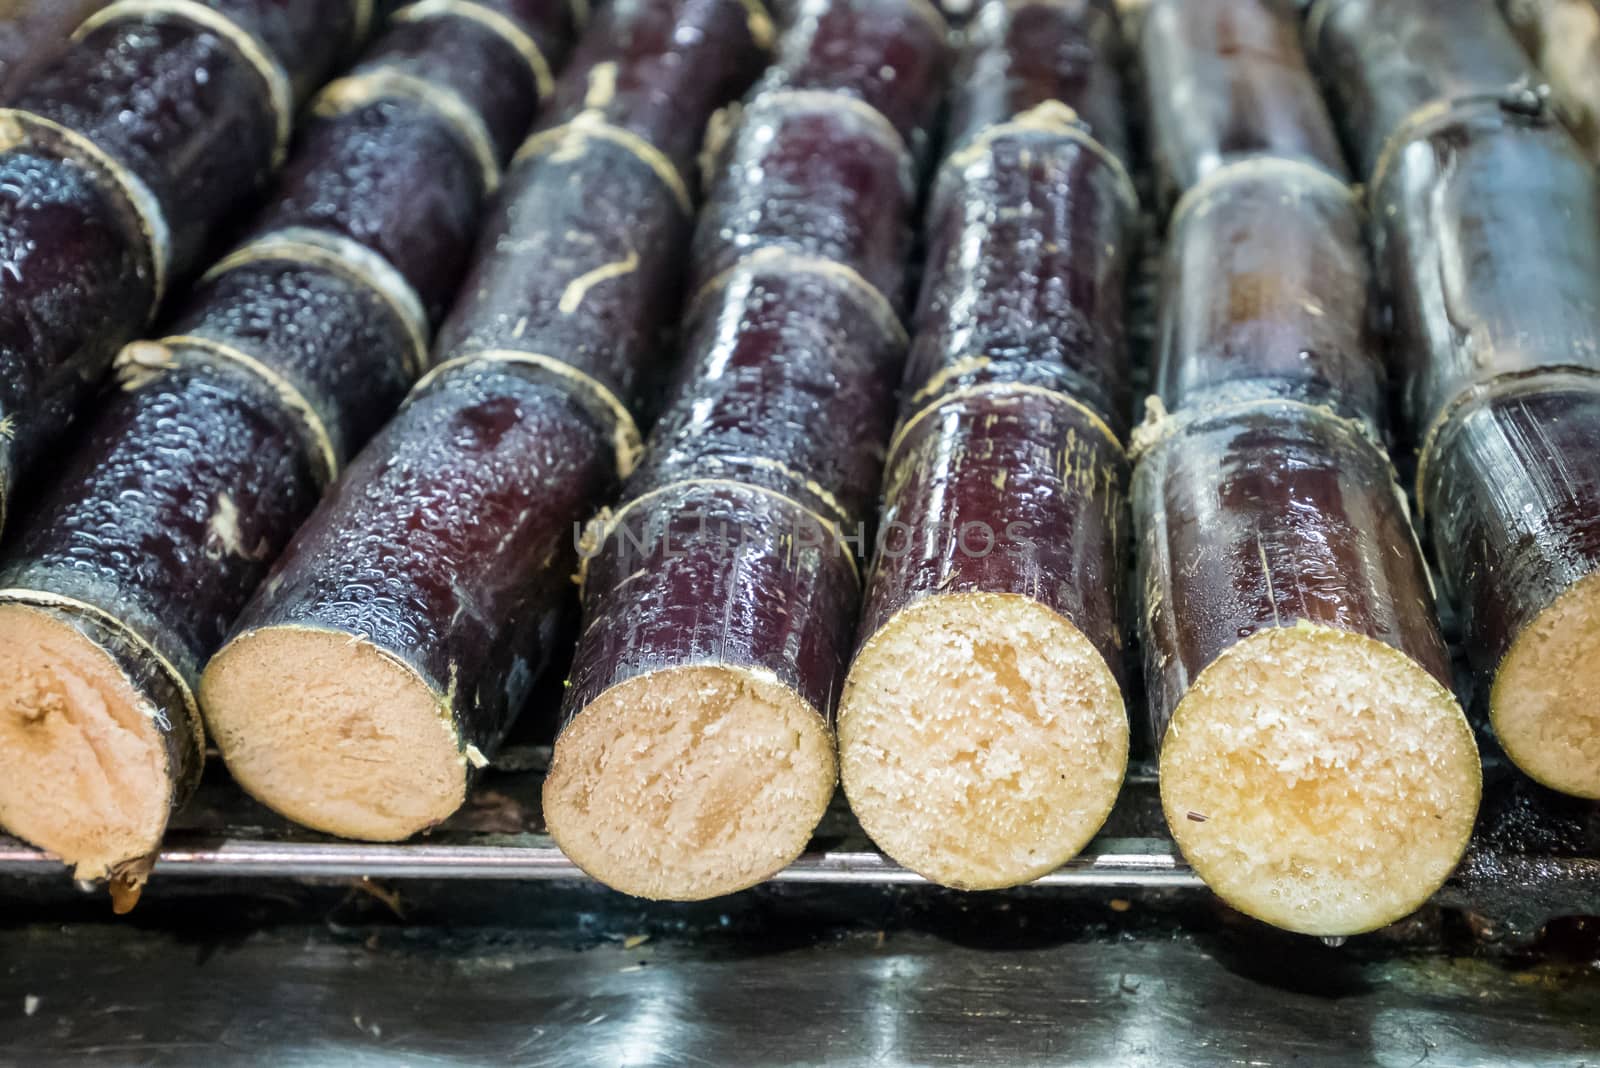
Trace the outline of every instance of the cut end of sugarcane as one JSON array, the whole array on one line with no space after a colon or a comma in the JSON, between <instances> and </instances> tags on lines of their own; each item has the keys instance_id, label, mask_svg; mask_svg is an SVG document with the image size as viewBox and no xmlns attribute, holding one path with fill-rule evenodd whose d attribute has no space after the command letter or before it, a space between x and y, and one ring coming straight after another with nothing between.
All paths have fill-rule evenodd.
<instances>
[{"instance_id":1,"label":"cut end of sugarcane","mask_svg":"<svg viewBox=\"0 0 1600 1068\"><path fill-rule=\"evenodd\" d=\"M1498 668L1491 691L1491 723L1508 757L1532 778L1553 789L1584 798L1600 799L1600 572L1576 582L1525 627Z\"/></svg>"},{"instance_id":2,"label":"cut end of sugarcane","mask_svg":"<svg viewBox=\"0 0 1600 1068\"><path fill-rule=\"evenodd\" d=\"M207 666L201 682L201 701L212 735L234 779L252 796L294 822L330 834L358 840L399 841L428 829L452 815L464 803L468 779L467 763L442 698L423 677L357 634L290 626L272 626L249 632L229 643Z\"/></svg>"},{"instance_id":3,"label":"cut end of sugarcane","mask_svg":"<svg viewBox=\"0 0 1600 1068\"><path fill-rule=\"evenodd\" d=\"M832 736L818 710L770 675L723 665L700 665L656 671L615 685L583 709L558 738L542 798L550 833L572 861L605 885L635 896L663 900L701 900L740 891L769 878L801 854L824 813L835 789L836 766Z\"/></svg>"},{"instance_id":4,"label":"cut end of sugarcane","mask_svg":"<svg viewBox=\"0 0 1600 1068\"><path fill-rule=\"evenodd\" d=\"M1451 693L1411 659L1377 640L1331 628L1302 625L1259 632L1233 647L1204 671L1178 705L1163 742L1159 768L1163 808L1181 851L1203 880L1223 899L1246 914L1291 931L1326 937L1363 933L1399 920L1421 906L1442 885L1466 849L1481 794L1481 765L1469 725Z\"/></svg>"},{"instance_id":5,"label":"cut end of sugarcane","mask_svg":"<svg viewBox=\"0 0 1600 1068\"><path fill-rule=\"evenodd\" d=\"M81 880L98 881L124 871L147 871L142 861L159 848L175 793L161 714L138 689L109 652L53 612L19 604L0 605L0 826L63 860Z\"/></svg>"},{"instance_id":6,"label":"cut end of sugarcane","mask_svg":"<svg viewBox=\"0 0 1600 1068\"><path fill-rule=\"evenodd\" d=\"M842 781L853 810L872 840L896 861L935 882L961 889L995 889L1025 883L1053 871L1081 851L1108 817L1125 775L1130 732L1120 689L1099 651L1074 625L1045 606L1024 597L998 594L956 594L926 599L897 614L866 643L850 672L838 722Z\"/></svg>"}]
</instances>

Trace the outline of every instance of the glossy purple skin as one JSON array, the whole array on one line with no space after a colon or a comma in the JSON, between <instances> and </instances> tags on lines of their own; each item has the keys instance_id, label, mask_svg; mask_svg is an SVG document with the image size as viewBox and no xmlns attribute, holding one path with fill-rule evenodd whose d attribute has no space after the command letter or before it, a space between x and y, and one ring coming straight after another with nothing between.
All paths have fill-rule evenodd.
<instances>
[{"instance_id":1,"label":"glossy purple skin","mask_svg":"<svg viewBox=\"0 0 1600 1068\"><path fill-rule=\"evenodd\" d=\"M234 347L261 362L294 386L320 416L340 462L355 453L401 403L413 379L403 360L412 342L390 307L367 287L344 274L319 266L290 264L279 261L256 261L236 268L196 288L184 311L168 325L172 334L200 336Z\"/></svg>"},{"instance_id":2,"label":"glossy purple skin","mask_svg":"<svg viewBox=\"0 0 1600 1068\"><path fill-rule=\"evenodd\" d=\"M587 563L585 617L563 707L563 725L609 688L650 671L707 663L768 671L826 716L831 715L843 681L860 589L848 551L805 510L750 486L684 484L629 510Z\"/></svg>"},{"instance_id":3,"label":"glossy purple skin","mask_svg":"<svg viewBox=\"0 0 1600 1068\"><path fill-rule=\"evenodd\" d=\"M509 43L482 24L468 18L447 16L390 23L383 35L350 72L354 77L383 69L420 78L450 90L482 116L500 159L506 159L516 150L532 122L538 101L538 87L528 63ZM487 7L508 17L531 37L553 72L560 69L575 33L568 0L488 0Z\"/></svg>"},{"instance_id":4,"label":"glossy purple skin","mask_svg":"<svg viewBox=\"0 0 1600 1068\"><path fill-rule=\"evenodd\" d=\"M358 0L204 0L207 6L217 9L250 33L276 58L289 76L297 99L303 100L349 57L350 51L364 43L356 37ZM381 25L381 17L402 5L396 0L374 0L374 25Z\"/></svg>"},{"instance_id":5,"label":"glossy purple skin","mask_svg":"<svg viewBox=\"0 0 1600 1068\"><path fill-rule=\"evenodd\" d=\"M19 519L6 555L0 585L47 591L92 604L127 624L171 660L192 686L204 661L221 642L234 617L317 497L308 451L273 394L251 375L198 361L158 375L135 389L110 393L40 499Z\"/></svg>"},{"instance_id":6,"label":"glossy purple skin","mask_svg":"<svg viewBox=\"0 0 1600 1068\"><path fill-rule=\"evenodd\" d=\"M588 562L582 629L563 712L567 722L611 686L644 672L705 662L767 671L830 717L842 683L860 589L850 552L822 521L838 525L844 538L858 538L865 524L893 417L893 386L901 371L903 341L873 302L836 274L751 269L708 297L689 323L684 361L643 463L625 488L622 521ZM910 3L836 0L805 5L782 45L779 65L763 82L763 89L837 89L858 96L885 113L907 138L920 134L923 113L931 104L936 71L919 65L943 52L943 41ZM702 256L782 238L809 240L803 218L786 234L761 213L712 222L716 241L701 244ZM903 250L897 265L884 253L881 292L897 294L904 284ZM798 154L814 145L808 133L786 129ZM910 210L909 198L884 207L897 219ZM817 195L780 184L771 196ZM784 159L791 147L772 144L765 154Z\"/></svg>"},{"instance_id":7,"label":"glossy purple skin","mask_svg":"<svg viewBox=\"0 0 1600 1068\"><path fill-rule=\"evenodd\" d=\"M946 148L964 145L986 127L1006 121L1049 100L1070 106L1089 133L1119 158L1126 159L1127 152L1120 69L1122 47L1117 20L1101 0L1024 0L983 4L965 31L966 41L950 84L961 88L953 94L945 138Z\"/></svg>"},{"instance_id":8,"label":"glossy purple skin","mask_svg":"<svg viewBox=\"0 0 1600 1068\"><path fill-rule=\"evenodd\" d=\"M876 497L883 456L895 413L895 384L904 354L904 338L864 305L856 291L832 276L753 269L740 271L693 310L684 325L684 354L642 464L627 484L628 497L683 479L716 478L755 484L798 499L807 507L850 529L867 518Z\"/></svg>"},{"instance_id":9,"label":"glossy purple skin","mask_svg":"<svg viewBox=\"0 0 1600 1068\"><path fill-rule=\"evenodd\" d=\"M1154 389L1170 411L1202 403L1208 399L1280 396L1328 406L1382 429L1386 424L1386 372L1376 333L1364 214L1355 190L1310 171L1281 169L1255 174L1241 172L1195 192L1171 222L1165 254Z\"/></svg>"},{"instance_id":10,"label":"glossy purple skin","mask_svg":"<svg viewBox=\"0 0 1600 1068\"><path fill-rule=\"evenodd\" d=\"M511 173L485 226L474 263L435 345L436 362L493 350L512 350L550 356L597 380L630 407L639 402L642 382L668 356L663 331L681 304L691 220L654 171L626 148L607 141L574 139L578 154L558 150L528 159ZM586 287L596 270L632 263L633 269ZM583 294L580 302L563 311L562 299L570 292Z\"/></svg>"},{"instance_id":11,"label":"glossy purple skin","mask_svg":"<svg viewBox=\"0 0 1600 1068\"><path fill-rule=\"evenodd\" d=\"M576 567L576 529L616 480L612 428L568 378L528 365L475 361L447 370L422 388L356 460L292 544L236 627L240 634L277 623L357 632L415 667L452 705L461 743L492 753L543 663L556 651ZM510 174L461 301L435 348L440 360L487 348L518 348L552 356L596 376L625 396L661 348L689 239L689 222L670 188L636 155L610 141L574 139L560 151L534 156ZM722 98L707 93L705 85L746 86L758 59L737 0L676 0L656 5L614 4L587 34L576 71L563 76L562 85L585 84L593 64L616 61L618 85L640 86L684 107L696 141ZM634 248L642 261L632 272L592 288L571 312L560 311L560 298L575 277L626 257ZM666 121L642 102L613 116ZM744 37L730 48L729 11Z\"/></svg>"},{"instance_id":12,"label":"glossy purple skin","mask_svg":"<svg viewBox=\"0 0 1600 1068\"><path fill-rule=\"evenodd\" d=\"M210 233L267 177L277 133L261 78L221 38L176 20L110 23L88 34L31 82L15 104L87 136L143 180L166 211L172 235L173 277L189 273ZM88 181L77 162L47 162L27 152L11 151L0 165L11 174L0 197L0 244L14 267L0 283L0 417L10 420L9 435L0 441L0 492L9 497L16 471L58 435L85 401L115 351L145 323L154 293L143 239L127 205ZM258 32L302 81L315 81L347 43L352 21L343 6L331 12L314 0L240 0L218 5Z\"/></svg>"},{"instance_id":13,"label":"glossy purple skin","mask_svg":"<svg viewBox=\"0 0 1600 1068\"><path fill-rule=\"evenodd\" d=\"M1133 480L1133 508L1138 544L1146 684L1154 739L1161 739L1178 703L1198 675L1230 647L1261 630L1305 622L1365 635L1401 651L1448 688L1451 680L1448 652L1438 632L1426 569L1385 453L1351 424L1310 406L1270 401L1184 417L1141 458Z\"/></svg>"},{"instance_id":14,"label":"glossy purple skin","mask_svg":"<svg viewBox=\"0 0 1600 1068\"><path fill-rule=\"evenodd\" d=\"M16 149L0 156L0 258L12 267L0 273L0 416L10 433L0 437L0 517L19 476L74 415L119 347L133 336L148 310L152 292L146 262L133 238L134 224L103 197L92 179L79 168Z\"/></svg>"},{"instance_id":15,"label":"glossy purple skin","mask_svg":"<svg viewBox=\"0 0 1600 1068\"><path fill-rule=\"evenodd\" d=\"M162 372L131 391L115 393L88 422L84 442L27 517L4 559L4 582L81 600L108 614L160 651L191 685L318 496L316 441L274 390L256 374L191 347L177 347L178 370ZM345 273L319 266L258 259L201 283L168 326L171 333L210 339L240 349L295 387L321 416L339 461L358 448L404 397L412 374L403 361L411 343L403 324L378 294ZM463 266L484 192L475 161L431 113L410 103L379 104L313 126L283 182L282 203L267 213L264 230L283 225L316 226L365 237L403 273L438 280L423 293L441 304L449 273ZM129 635L75 613L61 613L121 662L140 691L165 712L174 804L181 803L203 760L189 733L183 697ZM532 94L516 110L531 123ZM479 42L491 53L506 46L492 39Z\"/></svg>"},{"instance_id":16,"label":"glossy purple skin","mask_svg":"<svg viewBox=\"0 0 1600 1068\"><path fill-rule=\"evenodd\" d=\"M837 91L858 98L884 115L920 160L924 152L941 95L950 58L945 25L929 14L934 7L905 0L802 0L782 41L774 68L763 81L763 88Z\"/></svg>"},{"instance_id":17,"label":"glossy purple skin","mask_svg":"<svg viewBox=\"0 0 1600 1068\"><path fill-rule=\"evenodd\" d=\"M93 30L31 83L15 105L82 133L142 178L165 210L171 231L175 274L182 275L196 263L212 230L264 184L270 173L278 134L266 84L226 39L177 18L137 22L116 21ZM291 71L304 71L307 84L320 78L349 44L349 17L342 2L329 13L315 0L244 0L218 7L240 9L239 23L262 30L263 39L282 46L275 53ZM245 18L246 9L263 13L255 19Z\"/></svg>"},{"instance_id":18,"label":"glossy purple skin","mask_svg":"<svg viewBox=\"0 0 1600 1068\"><path fill-rule=\"evenodd\" d=\"M1463 110L1432 125L1397 154L1372 192L1377 262L1390 298L1397 375L1401 376L1407 420L1416 439L1464 389L1499 375L1562 367L1600 369L1600 284L1600 194L1592 166L1551 116L1523 116L1487 104Z\"/></svg>"},{"instance_id":19,"label":"glossy purple skin","mask_svg":"<svg viewBox=\"0 0 1600 1068\"><path fill-rule=\"evenodd\" d=\"M423 104L391 97L333 117L312 120L304 130L276 198L253 229L261 235L292 227L307 227L343 235L378 253L401 273L417 293L430 319L438 320L448 306L465 269L482 216L486 191L479 163L444 121ZM531 108L523 113L531 121Z\"/></svg>"},{"instance_id":20,"label":"glossy purple skin","mask_svg":"<svg viewBox=\"0 0 1600 1068\"><path fill-rule=\"evenodd\" d=\"M1472 391L1434 441L1422 473L1421 492L1435 555L1447 590L1459 606L1467 653L1485 686L1524 627L1576 582L1600 568L1600 437L1600 376L1556 372L1500 381Z\"/></svg>"},{"instance_id":21,"label":"glossy purple skin","mask_svg":"<svg viewBox=\"0 0 1600 1068\"><path fill-rule=\"evenodd\" d=\"M980 393L948 400L904 430L884 478L884 509L860 633L863 643L898 613L928 596L971 593L1011 594L1034 599L1070 621L1095 645L1119 680L1125 672L1119 597L1128 532L1126 495L1128 467L1121 447L1105 435L1096 419L1057 394L1025 391Z\"/></svg>"},{"instance_id":22,"label":"glossy purple skin","mask_svg":"<svg viewBox=\"0 0 1600 1068\"><path fill-rule=\"evenodd\" d=\"M566 142L525 158L509 175L485 226L470 273L435 345L436 362L491 350L531 352L560 360L602 384L630 408L640 402L643 386L664 364L664 329L681 305L685 280L684 260L693 224L668 186L645 161L618 143L569 135ZM625 0L599 13L558 83L552 126L579 110L597 65L615 64L616 93L601 111L602 119L631 130L667 153L693 189L691 162L711 113L751 83L763 58L750 34L747 9L737 0L678 0L670 4L641 4ZM591 283L597 270L624 266L632 268ZM687 147L683 122L692 126L694 150Z\"/></svg>"},{"instance_id":23,"label":"glossy purple skin","mask_svg":"<svg viewBox=\"0 0 1600 1068\"><path fill-rule=\"evenodd\" d=\"M556 645L576 568L575 524L613 478L609 441L561 382L541 373L502 364L474 364L449 371L420 390L360 456L292 542L239 622L238 634L276 625L318 627L357 633L418 669L441 696L458 680L452 707L461 742L492 752Z\"/></svg>"},{"instance_id":24,"label":"glossy purple skin","mask_svg":"<svg viewBox=\"0 0 1600 1068\"><path fill-rule=\"evenodd\" d=\"M1154 0L1145 16L1139 47L1150 105L1152 152L1167 193L1173 199L1214 171L1240 159L1266 157L1297 159L1345 179L1347 171L1335 128L1308 66L1299 38L1299 18L1288 0Z\"/></svg>"},{"instance_id":25,"label":"glossy purple skin","mask_svg":"<svg viewBox=\"0 0 1600 1068\"><path fill-rule=\"evenodd\" d=\"M1506 95L1514 86L1524 90L1541 85L1540 77L1491 0L1323 0L1313 11L1308 49L1328 92L1361 177L1370 178L1386 143L1408 117L1426 105L1472 97Z\"/></svg>"},{"instance_id":26,"label":"glossy purple skin","mask_svg":"<svg viewBox=\"0 0 1600 1068\"><path fill-rule=\"evenodd\" d=\"M295 226L339 233L378 253L413 285L431 318L437 319L456 290L476 237L486 193L478 162L468 147L431 109L411 100L386 98L340 115L313 120L301 135L271 204L252 229L259 235ZM321 415L341 460L353 453L398 406L411 382L412 345L401 321L380 297L353 279L324 268L258 260L232 270L199 288L170 332L204 336L238 347L290 380ZM504 40L465 18L449 17L397 24L376 42L356 72L398 68L413 76L451 85L459 67L508 76L508 86L461 93L493 121L525 130L533 121L539 98L523 62ZM509 14L533 8L522 25L531 32L541 30L533 15L558 28L569 20L565 0L496 5ZM418 25L428 27L438 51L426 51L413 32ZM509 136L502 147L502 162L513 149L517 138Z\"/></svg>"},{"instance_id":27,"label":"glossy purple skin","mask_svg":"<svg viewBox=\"0 0 1600 1068\"><path fill-rule=\"evenodd\" d=\"M902 390L907 415L949 390L996 381L1018 382L1066 391L1101 414L1120 434L1128 427L1129 373L1123 341L1125 280L1132 253L1136 211L1115 168L1078 140L1041 131L1020 131L989 139L975 158L942 167L927 216L928 257L921 296L914 320L915 336Z\"/></svg>"},{"instance_id":28,"label":"glossy purple skin","mask_svg":"<svg viewBox=\"0 0 1600 1068\"><path fill-rule=\"evenodd\" d=\"M409 281L434 321L441 317L457 289L481 221L485 191L479 161L459 135L434 110L412 100L383 99L339 115L311 120L301 134L293 157L280 181L274 202L255 227L259 234L293 226L333 230L379 253ZM438 17L420 21L394 23L352 71L354 76L390 70L452 90L485 120L502 163L510 157L534 119L540 102L533 78L519 52L480 24L464 17ZM563 0L500 0L487 6L508 16L532 36L552 65L564 57L571 6Z\"/></svg>"},{"instance_id":29,"label":"glossy purple skin","mask_svg":"<svg viewBox=\"0 0 1600 1068\"><path fill-rule=\"evenodd\" d=\"M662 152L694 190L707 116L745 91L768 58L754 35L750 9L737 0L610 0L595 10L591 22L558 83L554 106L548 111L544 126L556 126L587 110L603 121L636 134ZM615 64L614 79L600 78L612 91L595 100L596 69L603 64Z\"/></svg>"},{"instance_id":30,"label":"glossy purple skin","mask_svg":"<svg viewBox=\"0 0 1600 1068\"><path fill-rule=\"evenodd\" d=\"M742 258L763 249L778 249L829 260L853 269L898 309L904 303L903 278L912 237L909 210L916 194L910 159L896 138L870 119L835 102L804 103L779 95L759 92L746 107L724 163L697 225L692 255L695 293Z\"/></svg>"}]
</instances>

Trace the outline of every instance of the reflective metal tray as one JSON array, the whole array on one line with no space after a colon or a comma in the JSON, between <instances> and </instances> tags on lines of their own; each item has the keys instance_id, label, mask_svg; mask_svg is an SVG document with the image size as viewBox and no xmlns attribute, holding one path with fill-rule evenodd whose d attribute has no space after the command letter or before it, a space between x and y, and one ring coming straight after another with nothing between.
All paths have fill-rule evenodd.
<instances>
[{"instance_id":1,"label":"reflective metal tray","mask_svg":"<svg viewBox=\"0 0 1600 1068\"><path fill-rule=\"evenodd\" d=\"M195 800L177 818L156 867L155 878L204 877L316 879L320 878L524 880L587 880L545 834L538 796L550 749L526 746L507 751L459 814L430 834L400 845L342 841L295 827L248 799L231 783L217 761ZM1493 756L1486 767L1485 802L1467 859L1436 896L1436 904L1466 910L1509 935L1531 934L1550 919L1567 915L1600 915L1600 805L1561 797L1534 786ZM1105 830L1075 860L1032 885L1037 887L1105 891L1109 897L1135 898L1142 892L1208 893L1167 835L1151 768L1136 764ZM927 886L919 876L891 861L867 840L840 797L804 856L774 877L779 883ZM0 875L66 880L64 869L51 857L13 839L0 837Z\"/></svg>"}]
</instances>

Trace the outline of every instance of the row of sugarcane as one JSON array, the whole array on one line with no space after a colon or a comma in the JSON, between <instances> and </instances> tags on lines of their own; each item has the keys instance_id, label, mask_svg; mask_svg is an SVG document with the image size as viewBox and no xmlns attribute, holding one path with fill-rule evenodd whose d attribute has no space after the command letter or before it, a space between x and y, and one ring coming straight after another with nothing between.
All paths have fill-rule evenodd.
<instances>
[{"instance_id":1,"label":"row of sugarcane","mask_svg":"<svg viewBox=\"0 0 1600 1068\"><path fill-rule=\"evenodd\" d=\"M245 790L298 823L345 837L398 841L455 813L540 675L567 651L574 580L582 613L543 805L552 835L573 860L604 883L644 897L709 898L765 880L804 850L840 779L866 831L901 864L956 888L1008 887L1044 875L1084 848L1116 801L1129 751L1122 559L1132 535L1148 703L1167 818L1184 856L1224 899L1289 930L1342 936L1399 919L1437 890L1464 851L1478 805L1481 768L1435 617L1430 575L1393 472L1381 309L1390 308L1405 449L1418 449L1418 498L1507 753L1541 782L1600 796L1600 726L1590 708L1600 534L1594 282L1600 277L1600 215L1590 165L1552 117L1526 58L1490 6L1323 0L1306 23L1275 0L1153 0L1138 30L1166 245L1153 393L1143 425L1133 428L1123 299L1141 213L1127 165L1118 17L1099 0L990 0L964 29L939 156L935 113L952 53L944 18L924 0L806 0L776 30L756 0L611 0L577 38L586 9L563 0L425 0L403 7L125 0L103 9L8 111L1 303L6 485L30 473L0 569L0 823L132 899L212 740ZM238 201L286 160L276 191L230 251L175 301ZM318 92L290 152L290 116L377 15L385 27L352 71ZM1301 42L1304 31L1366 185L1366 211ZM918 207L927 245L920 296L908 284ZM46 451L84 410L76 448L51 468ZM163 306L161 340L128 340ZM108 363L117 387L88 403Z\"/></svg>"}]
</instances>

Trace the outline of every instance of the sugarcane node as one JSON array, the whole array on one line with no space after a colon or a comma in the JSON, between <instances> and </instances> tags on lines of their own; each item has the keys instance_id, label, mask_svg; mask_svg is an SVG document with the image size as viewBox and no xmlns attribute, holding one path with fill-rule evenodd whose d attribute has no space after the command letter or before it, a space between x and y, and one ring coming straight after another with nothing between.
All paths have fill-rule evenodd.
<instances>
[{"instance_id":1,"label":"sugarcane node","mask_svg":"<svg viewBox=\"0 0 1600 1068\"><path fill-rule=\"evenodd\" d=\"M947 154L972 141L985 129L1053 103L1070 112L1072 121L1099 140L1115 157L1127 158L1121 71L1122 31L1108 7L1094 0L1042 0L1036 3L986 3L978 5L961 32L964 44L950 81L961 90L952 94L944 141Z\"/></svg>"},{"instance_id":2,"label":"sugarcane node","mask_svg":"<svg viewBox=\"0 0 1600 1068\"><path fill-rule=\"evenodd\" d=\"M1340 0L1318 4L1308 21L1308 42L1330 96L1339 103L1354 161L1367 176L1374 174L1385 154L1394 154L1396 137L1419 116L1478 100L1515 109L1534 108L1544 81L1494 3L1459 4L1453 0L1416 0L1400 5L1381 0Z\"/></svg>"},{"instance_id":3,"label":"sugarcane node","mask_svg":"<svg viewBox=\"0 0 1600 1068\"><path fill-rule=\"evenodd\" d=\"M241 368L270 388L294 419L304 437L307 451L313 458L314 477L319 487L327 487L337 478L341 467L341 457L322 415L295 383L272 367L270 358L264 359L245 351L236 345L197 335L173 335L156 342L169 356L168 367L181 366L190 360L223 361ZM136 348L133 360L144 350Z\"/></svg>"},{"instance_id":4,"label":"sugarcane node","mask_svg":"<svg viewBox=\"0 0 1600 1068\"><path fill-rule=\"evenodd\" d=\"M1170 233L1186 215L1203 205L1207 198L1233 183L1259 179L1285 178L1317 185L1357 205L1361 204L1360 188L1317 164L1296 158L1264 156L1236 160L1218 167L1185 191L1173 207L1167 225Z\"/></svg>"},{"instance_id":5,"label":"sugarcane node","mask_svg":"<svg viewBox=\"0 0 1600 1068\"><path fill-rule=\"evenodd\" d=\"M1136 187L1123 161L1085 128L1066 105L1055 102L1046 102L1010 120L985 127L965 145L944 160L935 179L936 183L945 180L945 172L962 172L974 167L993 166L989 155L994 142L1005 138L1041 136L1080 144L1096 154L1115 174L1118 193L1130 210L1137 210L1140 202Z\"/></svg>"},{"instance_id":6,"label":"sugarcane node","mask_svg":"<svg viewBox=\"0 0 1600 1068\"><path fill-rule=\"evenodd\" d=\"M529 161L548 154L553 156L582 155L587 140L600 140L618 145L637 157L648 166L668 189L687 217L694 215L695 205L689 186L673 162L657 147L630 130L605 122L597 113L585 111L562 125L536 132L525 141L513 158L512 167L525 165Z\"/></svg>"},{"instance_id":7,"label":"sugarcane node","mask_svg":"<svg viewBox=\"0 0 1600 1068\"><path fill-rule=\"evenodd\" d=\"M409 340L401 356L408 376L419 379L428 367L429 318L418 293L405 276L379 254L339 233L296 226L270 231L247 242L214 264L201 278L201 284L212 282L228 273L260 262L277 262L316 266L347 277L375 295L388 307Z\"/></svg>"},{"instance_id":8,"label":"sugarcane node","mask_svg":"<svg viewBox=\"0 0 1600 1068\"><path fill-rule=\"evenodd\" d=\"M104 149L80 133L43 116L15 108L0 108L0 133L10 148L26 145L32 149L81 166L102 190L109 194L119 214L137 231L136 244L146 261L150 293L148 319L154 318L166 293L173 257L171 233L162 204L142 178Z\"/></svg>"},{"instance_id":9,"label":"sugarcane node","mask_svg":"<svg viewBox=\"0 0 1600 1068\"><path fill-rule=\"evenodd\" d=\"M1093 433L1103 437L1106 443L1120 455L1124 452L1122 440L1098 412L1067 392L1033 384L1001 381L965 386L939 393L927 403L913 409L897 428L886 451L886 468L892 468L896 457L921 424L950 405L959 404L974 398L1002 398L1026 396L1038 397L1052 405L1074 410L1087 422Z\"/></svg>"},{"instance_id":10,"label":"sugarcane node","mask_svg":"<svg viewBox=\"0 0 1600 1068\"><path fill-rule=\"evenodd\" d=\"M692 321L721 295L738 286L746 286L762 275L813 277L840 284L871 316L883 336L902 346L907 343L908 334L893 301L852 266L827 258L811 255L774 245L759 248L738 258L732 265L703 283L692 295L686 305L684 321Z\"/></svg>"},{"instance_id":11,"label":"sugarcane node","mask_svg":"<svg viewBox=\"0 0 1600 1068\"><path fill-rule=\"evenodd\" d=\"M1502 114L1537 125L1542 113L1538 111L1529 112L1512 105L1506 93L1496 91L1428 102L1406 116L1385 140L1366 182L1368 188L1375 191L1382 189L1396 163L1397 157L1410 145L1423 141L1452 124L1469 120L1475 115L1486 113Z\"/></svg>"},{"instance_id":12,"label":"sugarcane node","mask_svg":"<svg viewBox=\"0 0 1600 1068\"><path fill-rule=\"evenodd\" d=\"M766 112L798 114L808 113L847 114L864 122L865 126L880 143L906 158L909 169L910 150L904 138L888 117L867 101L828 90L797 88L776 88L760 91L740 109L741 129L749 129L751 123Z\"/></svg>"},{"instance_id":13,"label":"sugarcane node","mask_svg":"<svg viewBox=\"0 0 1600 1068\"><path fill-rule=\"evenodd\" d=\"M554 77L552 66L535 39L510 17L476 0L419 0L401 7L389 16L391 22L415 22L446 18L462 18L476 23L496 34L516 51L528 68L540 99L547 99L553 93Z\"/></svg>"},{"instance_id":14,"label":"sugarcane node","mask_svg":"<svg viewBox=\"0 0 1600 1068\"><path fill-rule=\"evenodd\" d=\"M652 507L661 497L680 495L687 489L722 487L769 498L795 510L829 536L830 542L837 547L840 557L846 561L858 584L861 579L859 564L839 521L823 514L796 496L766 486L730 479L706 477L678 479L653 488L604 510L591 521L582 537L584 548L595 550L584 557L586 563L613 540L613 535L633 511Z\"/></svg>"},{"instance_id":15,"label":"sugarcane node","mask_svg":"<svg viewBox=\"0 0 1600 1068\"><path fill-rule=\"evenodd\" d=\"M1412 444L1423 445L1439 414L1474 384L1546 369L1600 369L1600 355L1589 326L1600 313L1600 298L1579 280L1600 270L1600 244L1591 235L1600 224L1600 191L1595 188L1592 165L1567 133L1504 111L1493 101L1480 100L1467 107L1439 110L1409 131L1405 148L1389 154L1370 188L1372 220L1381 273L1390 280L1393 346L1401 378L1404 413ZM1538 244L1542 254L1520 270L1506 272L1499 252L1507 240Z\"/></svg>"},{"instance_id":16,"label":"sugarcane node","mask_svg":"<svg viewBox=\"0 0 1600 1068\"><path fill-rule=\"evenodd\" d=\"M272 154L274 168L282 164L288 153L292 137L295 108L295 93L292 81L281 60L255 35L223 13L196 0L115 0L111 4L91 14L74 32L74 40L81 40L98 28L118 22L173 18L189 23L224 40L261 78L274 119L277 135Z\"/></svg>"},{"instance_id":17,"label":"sugarcane node","mask_svg":"<svg viewBox=\"0 0 1600 1068\"><path fill-rule=\"evenodd\" d=\"M311 104L311 113L322 118L335 117L386 99L401 99L419 103L437 116L462 142L476 161L486 193L495 193L501 181L499 155L483 116L457 92L438 83L397 70L380 68L341 78L327 85Z\"/></svg>"}]
</instances>

